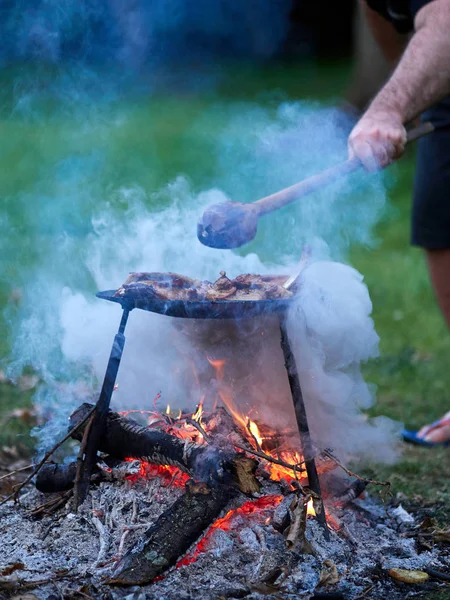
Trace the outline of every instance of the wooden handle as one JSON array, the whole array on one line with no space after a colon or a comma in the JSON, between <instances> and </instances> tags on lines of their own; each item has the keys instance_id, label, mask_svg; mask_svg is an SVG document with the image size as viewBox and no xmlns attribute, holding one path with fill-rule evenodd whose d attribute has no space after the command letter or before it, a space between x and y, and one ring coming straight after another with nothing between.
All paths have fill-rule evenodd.
<instances>
[{"instance_id":1,"label":"wooden handle","mask_svg":"<svg viewBox=\"0 0 450 600\"><path fill-rule=\"evenodd\" d=\"M308 178L300 182L271 195L270 195L251 204L257 209L258 217L283 207L302 197L307 195L361 168L362 164L358 158L352 158ZM426 122L415 128L410 129L407 133L407 143L413 142L421 137L434 131L434 127L430 122Z\"/></svg>"},{"instance_id":2,"label":"wooden handle","mask_svg":"<svg viewBox=\"0 0 450 600\"><path fill-rule=\"evenodd\" d=\"M435 129L434 125L430 122L425 122L416 127L412 128L407 131L407 143L413 142L422 137L428 134L433 132Z\"/></svg>"}]
</instances>

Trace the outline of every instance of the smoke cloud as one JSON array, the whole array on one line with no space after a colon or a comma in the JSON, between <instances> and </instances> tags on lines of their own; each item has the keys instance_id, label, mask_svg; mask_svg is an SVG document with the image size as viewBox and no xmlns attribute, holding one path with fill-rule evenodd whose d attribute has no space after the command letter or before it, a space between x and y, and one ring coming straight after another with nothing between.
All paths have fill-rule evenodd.
<instances>
[{"instance_id":1,"label":"smoke cloud","mask_svg":"<svg viewBox=\"0 0 450 600\"><path fill-rule=\"evenodd\" d=\"M100 164L98 156L57 167L65 173L59 194L53 197L37 196L26 213L41 244L34 266L21 283L24 291L19 309L8 309L14 344L9 370L13 377L30 364L43 379L35 401L50 421L37 435L43 448L65 429L68 413L80 402L96 396L104 374L111 343L121 317L118 306L94 298L94 291L118 288L130 271L172 271L213 281L224 268L231 277L243 273L291 273L296 267L305 241L313 247L313 263L305 270L299 295L288 318L315 443L320 447L333 447L341 456L373 459L373 447L377 448L376 459L393 460L395 452L394 426L387 420L368 421L361 412L373 404L373 394L361 375L360 364L377 355L378 340L370 315L372 305L361 275L347 265L329 259L344 256L351 240L369 244L371 227L378 219L384 203L384 185L379 175L340 182L266 219L252 247L239 253L205 248L195 237L197 219L207 205L231 197L249 201L345 158L345 131L334 112L317 106L284 104L276 111L238 104L226 122L215 149L218 160L216 179L222 188L197 193L182 175L150 197L140 186L112 188L107 200L86 165ZM242 413L283 429L293 424L292 404L279 343L279 329L273 319L253 319L234 323L185 321L136 310L131 313L126 333L127 341L113 402L114 408L151 408L156 394L161 391L159 405L193 409L203 396L212 405L221 385ZM208 358L226 360L221 384Z\"/></svg>"},{"instance_id":2,"label":"smoke cloud","mask_svg":"<svg viewBox=\"0 0 450 600\"><path fill-rule=\"evenodd\" d=\"M31 128L18 170L25 183L19 193L4 194L6 209L0 220L1 268L8 285L23 290L20 304L10 303L5 312L12 347L7 373L13 379L30 366L42 379L34 401L48 423L36 433L41 451L65 431L69 413L81 402L97 397L120 316L119 307L95 298L95 291L118 288L130 271L171 271L214 281L223 269L232 277L242 273L292 273L296 268L305 242L313 248L313 262L304 272L301 289L288 318L315 444L333 448L343 456L373 459L372 449L377 446L376 458L389 461L396 456L392 423L366 420L361 411L373 404L373 395L361 375L360 364L376 355L378 339L370 317L371 303L361 276L343 263L351 244L371 245L373 225L380 219L386 198L382 175L352 176L261 220L256 240L238 252L211 250L196 241L196 223L205 206L228 198L247 202L279 190L346 158L346 135L351 124L339 111L310 103L291 103L265 98L259 103L215 102L197 111L182 141L188 175L166 173L158 144L144 139L158 124L158 115L136 103L136 93L152 94L161 83L166 91L176 82L191 89L214 87L220 69L203 69L217 56L266 57L277 53L287 28L290 3L266 0L254 10L250 2L131 2L125 10L117 0L104 5L92 1L4 3L0 32L4 32L0 61L35 61L40 69L19 77L12 91L10 120ZM158 405L193 409L203 396L211 407L220 392L229 395L238 410L284 430L293 424L293 410L279 342L278 322L268 318L229 323L184 321L134 310L127 325L125 350L113 399L114 409L151 408L156 394L162 392ZM52 152L44 157L39 136L52 136ZM226 360L221 381L210 361L215 359ZM134 146L118 154L116 149L126 145L131 131ZM41 65L65 65L52 74ZM6 140L4 152L16 152L13 142ZM208 167L197 170L198 156ZM167 112L167 128L173 125Z\"/></svg>"}]
</instances>

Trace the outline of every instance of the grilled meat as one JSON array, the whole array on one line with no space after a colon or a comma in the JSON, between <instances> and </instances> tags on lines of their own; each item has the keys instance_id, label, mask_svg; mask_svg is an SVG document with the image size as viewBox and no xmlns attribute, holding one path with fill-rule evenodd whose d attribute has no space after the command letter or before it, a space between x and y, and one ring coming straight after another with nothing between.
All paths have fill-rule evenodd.
<instances>
[{"instance_id":1,"label":"grilled meat","mask_svg":"<svg viewBox=\"0 0 450 600\"><path fill-rule=\"evenodd\" d=\"M227 277L225 271L221 271L220 274L221 275L212 286L211 288L206 294L205 298L209 301L214 301L227 299L231 297L236 293L237 289L233 284L231 280Z\"/></svg>"},{"instance_id":2,"label":"grilled meat","mask_svg":"<svg viewBox=\"0 0 450 600\"><path fill-rule=\"evenodd\" d=\"M126 281L117 291L115 296L120 296L133 295L133 297L150 299L153 298L163 300L195 300L200 299L205 295L204 287L204 283L198 280L174 273L140 272L131 273ZM199 291L201 291L201 295L199 298Z\"/></svg>"},{"instance_id":3,"label":"grilled meat","mask_svg":"<svg viewBox=\"0 0 450 600\"><path fill-rule=\"evenodd\" d=\"M186 301L205 301L240 300L255 301L259 300L289 298L293 294L282 286L287 276L265 276L250 274L244 274L232 279L227 278L225 271L221 271L220 276L213 284L207 281L202 281L174 273L139 272L131 273L125 282L117 291L115 296L131 296L135 298L156 299L169 301L173 300Z\"/></svg>"}]
</instances>

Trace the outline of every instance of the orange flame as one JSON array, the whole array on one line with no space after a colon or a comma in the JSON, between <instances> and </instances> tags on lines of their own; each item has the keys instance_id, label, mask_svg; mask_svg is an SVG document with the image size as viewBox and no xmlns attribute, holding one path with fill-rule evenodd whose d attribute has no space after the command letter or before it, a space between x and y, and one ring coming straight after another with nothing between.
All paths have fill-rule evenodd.
<instances>
[{"instance_id":1,"label":"orange flame","mask_svg":"<svg viewBox=\"0 0 450 600\"><path fill-rule=\"evenodd\" d=\"M221 388L218 392L220 398L225 406L232 416L242 427L246 428L247 424L247 420L243 416L238 410L235 405L235 403L230 390L229 389Z\"/></svg>"},{"instance_id":2,"label":"orange flame","mask_svg":"<svg viewBox=\"0 0 450 600\"><path fill-rule=\"evenodd\" d=\"M248 429L253 436L260 447L262 447L263 443L263 439L260 434L259 429L255 422L248 420Z\"/></svg>"},{"instance_id":3,"label":"orange flame","mask_svg":"<svg viewBox=\"0 0 450 600\"><path fill-rule=\"evenodd\" d=\"M314 517L316 516L316 512L313 505L313 501L312 498L308 501L307 506L307 515L313 516Z\"/></svg>"},{"instance_id":4,"label":"orange flame","mask_svg":"<svg viewBox=\"0 0 450 600\"><path fill-rule=\"evenodd\" d=\"M224 367L226 363L227 362L223 359L213 359L207 356L206 357L207 359L210 364L214 367L218 381L222 381L224 376Z\"/></svg>"},{"instance_id":5,"label":"orange flame","mask_svg":"<svg viewBox=\"0 0 450 600\"><path fill-rule=\"evenodd\" d=\"M203 409L204 395L201 399L199 404L197 405L196 412L192 415L192 419L200 423L201 422L201 418L203 414Z\"/></svg>"},{"instance_id":6,"label":"orange flame","mask_svg":"<svg viewBox=\"0 0 450 600\"><path fill-rule=\"evenodd\" d=\"M220 385L218 387L218 396L228 411L237 423L244 429L251 434L253 444L257 443L262 450L274 458L278 458L292 465L296 465L302 462L302 457L299 452L294 451L288 452L276 451L265 448L265 438L261 433L256 423L243 415L236 404L231 388L224 383L224 368L226 361L222 359L213 359L207 355L207 360L214 368L216 372L216 378ZM292 469L271 463L266 466L266 469L274 480L279 480L283 479L290 481L297 476L297 478L302 479L300 468L295 474Z\"/></svg>"}]
</instances>

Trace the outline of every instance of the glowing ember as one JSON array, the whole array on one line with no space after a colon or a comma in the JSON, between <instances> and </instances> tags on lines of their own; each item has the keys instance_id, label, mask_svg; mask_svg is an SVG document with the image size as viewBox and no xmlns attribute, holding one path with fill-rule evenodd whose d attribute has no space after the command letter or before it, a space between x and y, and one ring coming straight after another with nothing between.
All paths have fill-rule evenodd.
<instances>
[{"instance_id":1,"label":"glowing ember","mask_svg":"<svg viewBox=\"0 0 450 600\"><path fill-rule=\"evenodd\" d=\"M267 515L267 511L274 509L282 500L284 496L268 495L254 501L247 501L240 507L234 510L230 510L223 518L217 520L207 531L205 535L190 553L189 553L176 564L176 568L189 565L197 560L198 556L208 550L210 539L215 530L220 529L225 531L229 531L233 529L235 519L239 516L255 521L261 524L266 524L270 521L271 515Z\"/></svg>"},{"instance_id":2,"label":"glowing ember","mask_svg":"<svg viewBox=\"0 0 450 600\"><path fill-rule=\"evenodd\" d=\"M124 417L128 417L130 415L134 414L146 416L155 416L156 413L153 411L144 410L136 409L128 409L130 410L118 411L118 415L119 414Z\"/></svg>"},{"instance_id":3,"label":"glowing ember","mask_svg":"<svg viewBox=\"0 0 450 600\"><path fill-rule=\"evenodd\" d=\"M159 476L167 486L172 485L176 487L185 487L186 481L189 481L189 476L178 468L170 465L159 465L140 460L140 468L138 473L131 474L126 476L127 480L134 484L140 480L152 479ZM137 459L127 458L125 462L133 462Z\"/></svg>"}]
</instances>

